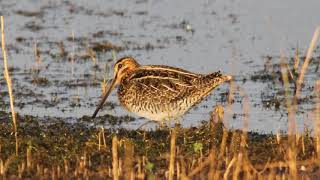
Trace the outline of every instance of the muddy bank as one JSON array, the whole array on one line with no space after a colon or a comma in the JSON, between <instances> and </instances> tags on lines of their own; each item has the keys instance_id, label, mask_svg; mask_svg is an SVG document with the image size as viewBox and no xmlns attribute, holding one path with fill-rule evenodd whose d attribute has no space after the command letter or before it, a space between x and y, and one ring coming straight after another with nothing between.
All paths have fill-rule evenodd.
<instances>
[{"instance_id":1,"label":"muddy bank","mask_svg":"<svg viewBox=\"0 0 320 180\"><path fill-rule=\"evenodd\" d=\"M97 177L110 176L110 173L105 171L112 166L112 141L113 137L117 136L119 144L118 149L120 159L124 160L127 151L128 143L131 144L132 156L134 164L140 164L145 173L151 173L156 176L163 176L168 167L170 140L172 132L171 128L165 127L153 131L135 130L129 130L121 128L102 129L92 123L89 117L79 118L77 122L69 123L62 119L49 117L45 121L31 116L18 116L18 126L19 158L14 156L15 148L15 140L9 115L1 110L0 138L1 142L1 149L0 153L2 162L7 162L6 167L6 176L16 175L20 174L23 177L29 177L34 173L43 172L44 168L48 171L58 168L67 168L64 175L70 176L74 176L74 172L78 171L80 176L84 175L84 168L90 177ZM241 151L241 140L242 132L239 130L225 130L222 123L217 123L211 120L203 123L196 127L188 128L184 128L178 125L174 129L176 132L177 161L183 160L184 163L189 166L189 171L196 167L199 160L206 157L213 151L219 151L223 137L226 137L226 157L231 158ZM281 135L277 140L277 136L270 134L260 134L250 131L247 135L247 143L244 147L248 155L248 159L257 169L261 169L267 163L286 161L287 141L287 135ZM310 132L306 131L297 141L297 158L298 162L310 159L314 155L315 151L313 141L315 140L310 136ZM133 120L127 117L118 118L111 116L104 116L105 120L115 122ZM21 171L22 164L26 165L27 162L28 166ZM312 166L313 170L308 169L312 173L318 169ZM98 118L96 124L103 123ZM222 166L223 169L227 167Z\"/></svg>"}]
</instances>

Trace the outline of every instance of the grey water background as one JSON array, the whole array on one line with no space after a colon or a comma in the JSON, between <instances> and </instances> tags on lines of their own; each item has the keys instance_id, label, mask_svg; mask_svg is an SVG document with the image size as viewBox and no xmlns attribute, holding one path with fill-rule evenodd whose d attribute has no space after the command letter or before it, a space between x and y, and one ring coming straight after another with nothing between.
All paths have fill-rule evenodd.
<instances>
[{"instance_id":1,"label":"grey water background","mask_svg":"<svg viewBox=\"0 0 320 180\"><path fill-rule=\"evenodd\" d=\"M261 100L261 92L269 90L264 82L252 82L249 76L264 68L265 56L278 57L282 48L288 57L294 54L293 48L299 46L302 52L306 52L315 29L320 23L320 1L316 0L303 1L297 0L270 0L266 1L250 0L227 0L223 1L197 0L138 0L134 1L118 0L82 0L74 1L52 0L14 0L10 1L0 0L0 13L5 16L6 28L6 38L9 55L10 66L17 69L12 72L15 93L23 94L16 97L16 103L24 103L17 111L21 114L43 117L49 116L60 117L73 121L85 115L91 116L100 98L101 92L101 87L90 83L102 79L104 75L104 71L96 71L92 61L79 59L77 55L86 53L86 47L80 41L87 43L108 41L115 45L128 47L116 54L117 58L127 55L135 57L142 64L162 64L179 67L198 73L208 73L220 70L224 73L233 75L237 84L242 87L249 98L249 130L264 132L287 130L287 118L285 112L263 107ZM183 126L194 126L203 120L208 120L210 112L217 103L221 102L221 94L228 91L228 84L224 84L202 103L181 118ZM115 116L129 115L138 119L121 126L132 128L137 127L146 121L126 111L120 106L114 91L107 101L115 104L114 108L105 107L99 114L111 114ZM243 108L242 98L238 93L235 97L235 102L232 106L232 113L225 113L230 128L242 128ZM40 75L47 78L52 84L45 86L39 86L32 83L27 77L35 66L40 67ZM97 64L99 68L109 67L107 72L111 77L113 61L106 61L112 58L112 51L97 53ZM307 112L298 115L297 122L300 131L306 124L312 127L312 114ZM75 59L71 61L51 55L59 53L58 42L63 42L66 50ZM35 43L41 51L41 65L35 65L34 48ZM319 74L307 77L306 82L312 85L319 78ZM27 91L33 92L33 96L22 95ZM311 104L306 104L307 109L312 109ZM50 102L54 100L58 99L54 106ZM273 63L278 63L279 59L275 58ZM101 32L102 36L93 36ZM1 84L1 92L5 89ZM23 38L22 42L16 40ZM223 107L227 105L222 102Z\"/></svg>"}]
</instances>

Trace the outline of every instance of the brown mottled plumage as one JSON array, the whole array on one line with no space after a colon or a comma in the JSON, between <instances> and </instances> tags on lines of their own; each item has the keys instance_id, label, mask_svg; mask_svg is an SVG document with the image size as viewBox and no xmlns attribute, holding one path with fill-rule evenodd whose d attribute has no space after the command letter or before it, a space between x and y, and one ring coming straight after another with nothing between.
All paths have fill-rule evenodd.
<instances>
[{"instance_id":1,"label":"brown mottled plumage","mask_svg":"<svg viewBox=\"0 0 320 180\"><path fill-rule=\"evenodd\" d=\"M227 76L223 75L219 72L217 72L206 75L192 73L182 69L160 65L139 65L132 57L126 57L117 61L114 67L114 77L109 88L97 108L92 117L94 118L102 107L106 99L114 87L119 84L118 95L121 104L130 111L140 116L153 120L160 121L175 118L181 116L193 106L198 103L209 94L216 87L226 81L230 80L232 76Z\"/></svg>"}]
</instances>

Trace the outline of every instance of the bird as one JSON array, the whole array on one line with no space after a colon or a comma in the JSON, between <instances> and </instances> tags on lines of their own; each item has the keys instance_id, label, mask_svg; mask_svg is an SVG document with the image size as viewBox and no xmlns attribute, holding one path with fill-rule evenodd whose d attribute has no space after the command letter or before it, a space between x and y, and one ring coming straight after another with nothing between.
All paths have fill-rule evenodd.
<instances>
[{"instance_id":1,"label":"bird","mask_svg":"<svg viewBox=\"0 0 320 180\"><path fill-rule=\"evenodd\" d=\"M178 118L183 115L195 105L199 103L212 92L212 90L221 84L232 79L232 76L226 75L222 75L220 71L207 74L199 74L190 72L180 68L163 65L141 65L132 57L123 57L116 62L113 68L114 73L113 77L108 84L109 86L103 95L102 98L92 116L94 119L103 106L111 91L118 86L118 90L117 94L121 105L125 107L129 111L137 115L148 119L154 121L162 122L166 120L170 120Z\"/></svg>"}]
</instances>

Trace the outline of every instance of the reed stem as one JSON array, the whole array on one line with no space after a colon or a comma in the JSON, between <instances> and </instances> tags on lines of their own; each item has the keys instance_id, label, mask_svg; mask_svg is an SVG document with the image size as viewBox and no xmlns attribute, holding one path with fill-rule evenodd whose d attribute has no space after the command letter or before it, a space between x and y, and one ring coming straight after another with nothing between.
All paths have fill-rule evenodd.
<instances>
[{"instance_id":1,"label":"reed stem","mask_svg":"<svg viewBox=\"0 0 320 180\"><path fill-rule=\"evenodd\" d=\"M4 76L7 83L9 94L10 101L10 105L12 116L13 127L14 131L16 144L15 143L16 149L15 148L17 157L18 155L18 148L19 150L18 143L18 137L17 126L16 115L14 107L14 97L12 87L12 82L9 74L7 56L5 44L5 40L4 25L4 18L5 17L1 16L1 29L2 45L2 49L4 64Z\"/></svg>"}]
</instances>

